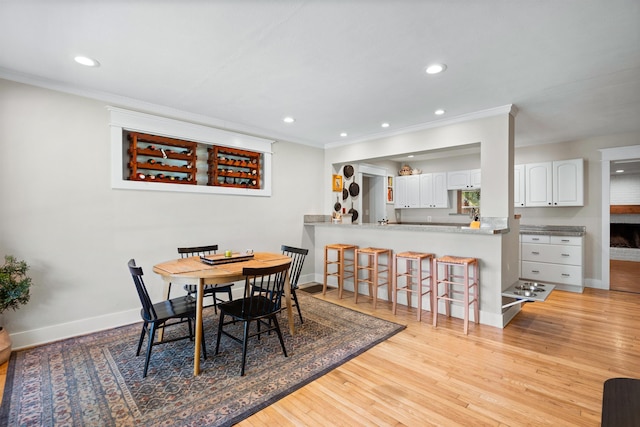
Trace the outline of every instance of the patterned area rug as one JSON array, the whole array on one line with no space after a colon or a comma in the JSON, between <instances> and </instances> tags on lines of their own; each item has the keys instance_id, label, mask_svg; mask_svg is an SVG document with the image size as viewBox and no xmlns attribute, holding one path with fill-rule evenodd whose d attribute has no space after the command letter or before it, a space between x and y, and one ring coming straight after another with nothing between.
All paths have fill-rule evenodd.
<instances>
[{"instance_id":1,"label":"patterned area rug","mask_svg":"<svg viewBox=\"0 0 640 427\"><path fill-rule=\"evenodd\" d=\"M212 308L205 309L205 336L209 358L201 363L202 375L193 378L193 343L187 339L154 347L147 378L142 378L144 355L135 356L141 323L49 344L28 350L12 352L0 414L0 425L21 426L52 426L67 425L90 426L228 426L238 422L333 369L405 328L298 292L305 322L301 325L296 317L296 335L289 335L284 314L280 320L289 357L284 358L276 335L251 338L247 357L246 376L240 377L241 345L226 337L222 338L220 355L214 356L217 318ZM184 334L183 325L172 328L177 333Z\"/></svg>"}]
</instances>

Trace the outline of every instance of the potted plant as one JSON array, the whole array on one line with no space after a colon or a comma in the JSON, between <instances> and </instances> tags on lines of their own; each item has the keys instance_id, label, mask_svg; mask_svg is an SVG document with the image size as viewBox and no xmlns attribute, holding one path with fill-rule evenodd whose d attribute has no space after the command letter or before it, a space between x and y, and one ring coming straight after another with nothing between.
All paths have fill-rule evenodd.
<instances>
[{"instance_id":1,"label":"potted plant","mask_svg":"<svg viewBox=\"0 0 640 427\"><path fill-rule=\"evenodd\" d=\"M21 261L10 255L6 255L4 265L0 266L0 315L7 309L16 309L29 301L30 297L29 289L32 283L30 278L26 274L29 268L25 261ZM11 341L8 333L5 328L0 325L0 364L8 360L11 353Z\"/></svg>"}]
</instances>

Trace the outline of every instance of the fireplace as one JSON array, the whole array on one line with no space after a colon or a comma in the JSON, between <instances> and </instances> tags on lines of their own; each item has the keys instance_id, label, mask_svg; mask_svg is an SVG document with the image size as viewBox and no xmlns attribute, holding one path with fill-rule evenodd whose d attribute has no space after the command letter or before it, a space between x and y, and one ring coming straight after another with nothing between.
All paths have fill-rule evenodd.
<instances>
[{"instance_id":1,"label":"fireplace","mask_svg":"<svg viewBox=\"0 0 640 427\"><path fill-rule=\"evenodd\" d=\"M610 223L610 247L615 248L629 248L640 249L640 224L614 223Z\"/></svg>"}]
</instances>

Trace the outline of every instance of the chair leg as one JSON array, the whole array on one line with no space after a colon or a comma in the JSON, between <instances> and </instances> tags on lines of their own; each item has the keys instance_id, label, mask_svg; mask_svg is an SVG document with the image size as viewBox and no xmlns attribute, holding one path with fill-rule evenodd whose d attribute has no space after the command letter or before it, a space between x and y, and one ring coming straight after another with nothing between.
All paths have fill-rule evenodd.
<instances>
[{"instance_id":1,"label":"chair leg","mask_svg":"<svg viewBox=\"0 0 640 427\"><path fill-rule=\"evenodd\" d=\"M219 320L218 330L215 354L217 355L219 352L219 348L222 332L224 317L225 316L223 312L221 312Z\"/></svg>"},{"instance_id":2,"label":"chair leg","mask_svg":"<svg viewBox=\"0 0 640 427\"><path fill-rule=\"evenodd\" d=\"M154 339L155 339L156 325L155 323L151 323L151 327L149 333L147 350L145 360L145 364L144 368L143 377L146 377L147 375L151 352L152 350Z\"/></svg>"},{"instance_id":3,"label":"chair leg","mask_svg":"<svg viewBox=\"0 0 640 427\"><path fill-rule=\"evenodd\" d=\"M301 312L300 306L298 301L295 289L292 289L291 292L291 296L296 306L301 322L301 325L303 322L303 318Z\"/></svg>"},{"instance_id":4,"label":"chair leg","mask_svg":"<svg viewBox=\"0 0 640 427\"><path fill-rule=\"evenodd\" d=\"M243 340L242 345L243 345L242 354L241 376L244 376L245 371L245 367L247 348L248 337L249 325L250 321L245 321L244 324Z\"/></svg>"},{"instance_id":5,"label":"chair leg","mask_svg":"<svg viewBox=\"0 0 640 427\"><path fill-rule=\"evenodd\" d=\"M280 328L279 324L275 315L272 316L275 325L275 329L277 334L285 357L288 357L285 346L282 334Z\"/></svg>"},{"instance_id":6,"label":"chair leg","mask_svg":"<svg viewBox=\"0 0 640 427\"><path fill-rule=\"evenodd\" d=\"M202 329L201 343L202 341L202 347L203 357L205 361L207 358L207 353L205 339L204 330L204 326Z\"/></svg>"},{"instance_id":7,"label":"chair leg","mask_svg":"<svg viewBox=\"0 0 640 427\"><path fill-rule=\"evenodd\" d=\"M143 326L140 337L136 354L136 356L139 356L142 345L145 335L145 334L147 331L148 323L145 321L143 325Z\"/></svg>"}]
</instances>

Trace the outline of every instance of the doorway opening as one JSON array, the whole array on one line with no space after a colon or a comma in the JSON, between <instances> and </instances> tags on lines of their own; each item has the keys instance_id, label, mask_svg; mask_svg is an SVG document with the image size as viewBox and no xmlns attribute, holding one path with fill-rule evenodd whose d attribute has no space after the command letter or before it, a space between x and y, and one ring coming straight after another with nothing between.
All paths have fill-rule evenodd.
<instances>
[{"instance_id":1,"label":"doorway opening","mask_svg":"<svg viewBox=\"0 0 640 427\"><path fill-rule=\"evenodd\" d=\"M640 159L625 159L611 161L610 184L610 246L610 289L613 290L640 293L640 284L638 284L637 277L640 272Z\"/></svg>"},{"instance_id":2,"label":"doorway opening","mask_svg":"<svg viewBox=\"0 0 640 427\"><path fill-rule=\"evenodd\" d=\"M362 223L375 223L386 218L386 207L387 187L386 183L387 177L387 173L386 169L369 165L360 165L359 171L361 175L362 188L361 209Z\"/></svg>"},{"instance_id":3,"label":"doorway opening","mask_svg":"<svg viewBox=\"0 0 640 427\"><path fill-rule=\"evenodd\" d=\"M634 216L628 217L628 213L619 214L619 205L633 205L633 200L620 200L621 195L625 197L633 192L626 189L621 189L616 182L618 174L617 170L625 170L630 173L632 168L638 168L637 173L630 174L629 183L624 185L640 185L640 145L621 147L601 150L602 160L602 225L601 229L602 251L602 286L606 289L627 291L640 293L640 287L633 278L637 276L640 271L640 262L628 259L615 259L620 257L618 249L610 247L615 244L620 240L616 236L612 242L611 223L617 224L622 221L627 222L636 220Z\"/></svg>"}]
</instances>

